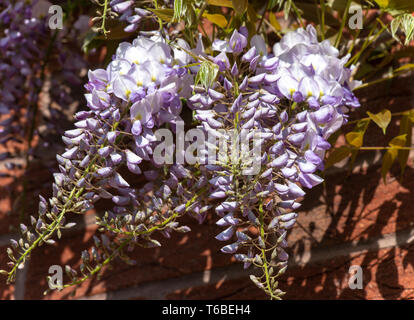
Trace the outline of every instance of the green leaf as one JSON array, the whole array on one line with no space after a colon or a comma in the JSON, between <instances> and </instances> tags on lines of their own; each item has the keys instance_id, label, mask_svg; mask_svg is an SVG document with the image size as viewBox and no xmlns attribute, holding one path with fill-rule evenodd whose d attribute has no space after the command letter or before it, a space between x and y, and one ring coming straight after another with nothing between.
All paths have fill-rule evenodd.
<instances>
[{"instance_id":1,"label":"green leaf","mask_svg":"<svg viewBox=\"0 0 414 320\"><path fill-rule=\"evenodd\" d=\"M281 29L281 27L273 12L269 12L269 21L272 26L278 31L282 30Z\"/></svg>"},{"instance_id":2,"label":"green leaf","mask_svg":"<svg viewBox=\"0 0 414 320\"><path fill-rule=\"evenodd\" d=\"M390 146L393 147L403 147L405 145L407 138L406 139L407 134L403 134L398 136L397 136L392 139L389 143Z\"/></svg>"},{"instance_id":3,"label":"green leaf","mask_svg":"<svg viewBox=\"0 0 414 320\"><path fill-rule=\"evenodd\" d=\"M389 0L375 0L375 1L380 7L381 8L387 8L389 4Z\"/></svg>"},{"instance_id":4,"label":"green leaf","mask_svg":"<svg viewBox=\"0 0 414 320\"><path fill-rule=\"evenodd\" d=\"M326 7L330 7L333 9L331 10L339 11L341 14L341 16L347 7L347 4L348 0L328 0L326 6ZM358 0L352 0L350 6L360 5L360 1Z\"/></svg>"},{"instance_id":5,"label":"green leaf","mask_svg":"<svg viewBox=\"0 0 414 320\"><path fill-rule=\"evenodd\" d=\"M394 38L398 41L400 41L396 34L399 29L405 34L406 38L404 44L407 45L413 40L414 36L414 15L413 17L411 13L406 13L398 16L392 20L391 25L391 33Z\"/></svg>"},{"instance_id":6,"label":"green leaf","mask_svg":"<svg viewBox=\"0 0 414 320\"><path fill-rule=\"evenodd\" d=\"M386 130L388 126L391 121L391 113L389 110L385 109L380 112L376 114L374 114L368 111L367 113L370 118L383 130L384 135L386 134Z\"/></svg>"},{"instance_id":7,"label":"green leaf","mask_svg":"<svg viewBox=\"0 0 414 320\"><path fill-rule=\"evenodd\" d=\"M406 70L409 70L414 69L414 65L413 63L409 63L407 64L406 64L394 70L394 73Z\"/></svg>"},{"instance_id":8,"label":"green leaf","mask_svg":"<svg viewBox=\"0 0 414 320\"><path fill-rule=\"evenodd\" d=\"M346 141L351 145L357 148L359 148L362 146L363 142L364 133L362 132L350 132L346 134Z\"/></svg>"},{"instance_id":9,"label":"green leaf","mask_svg":"<svg viewBox=\"0 0 414 320\"><path fill-rule=\"evenodd\" d=\"M391 148L387 150L383 157L382 162L381 174L385 184L386 180L386 176L390 169L392 165L396 159L399 152L399 149L395 148L396 147L402 147L404 146L406 142L407 137L406 139L407 134L402 134L392 139L389 144Z\"/></svg>"},{"instance_id":10,"label":"green leaf","mask_svg":"<svg viewBox=\"0 0 414 320\"><path fill-rule=\"evenodd\" d=\"M247 8L247 15L248 21L252 22L253 23L257 22L258 19L256 9L255 11L254 7L249 4ZM250 37L250 33L249 31L249 35Z\"/></svg>"},{"instance_id":11,"label":"green leaf","mask_svg":"<svg viewBox=\"0 0 414 320\"><path fill-rule=\"evenodd\" d=\"M174 0L174 12L172 20L173 22L177 22L181 21L181 18L185 15L186 9L186 5L185 0Z\"/></svg>"},{"instance_id":12,"label":"green leaf","mask_svg":"<svg viewBox=\"0 0 414 320\"><path fill-rule=\"evenodd\" d=\"M412 121L409 116L410 115L403 115L400 125L400 134L402 135L406 134L406 138L405 145L403 146L409 147L411 146L412 128ZM401 175L403 175L408 161L409 157L410 150L405 150L401 149L399 150L398 151L398 161L400 165L401 169Z\"/></svg>"},{"instance_id":13,"label":"green leaf","mask_svg":"<svg viewBox=\"0 0 414 320\"><path fill-rule=\"evenodd\" d=\"M287 0L289 1L285 1L283 9L284 15L284 19L287 20L288 20L289 14L290 14L291 6L292 5L291 0Z\"/></svg>"},{"instance_id":14,"label":"green leaf","mask_svg":"<svg viewBox=\"0 0 414 320\"><path fill-rule=\"evenodd\" d=\"M390 149L388 149L386 153L384 155L382 161L381 175L384 181L384 184L386 181L386 176L391 167L395 160L398 154L398 150L394 148Z\"/></svg>"},{"instance_id":15,"label":"green leaf","mask_svg":"<svg viewBox=\"0 0 414 320\"><path fill-rule=\"evenodd\" d=\"M199 84L199 83L205 87L205 88L209 88L214 82L215 81L218 74L219 68L217 65L210 61L206 60L201 63L200 68L196 76L195 81L195 85Z\"/></svg>"},{"instance_id":16,"label":"green leaf","mask_svg":"<svg viewBox=\"0 0 414 320\"><path fill-rule=\"evenodd\" d=\"M348 157L351 153L351 149L349 147L345 146L341 146L341 147L334 149L329 155L327 160L326 161L326 168L330 167L339 162L343 160Z\"/></svg>"},{"instance_id":17,"label":"green leaf","mask_svg":"<svg viewBox=\"0 0 414 320\"><path fill-rule=\"evenodd\" d=\"M407 115L411 121L412 122L414 122L414 109L412 109L408 111L407 114Z\"/></svg>"},{"instance_id":18,"label":"green leaf","mask_svg":"<svg viewBox=\"0 0 414 320\"><path fill-rule=\"evenodd\" d=\"M208 0L208 4L211 5L215 6L226 7L233 8L233 4L231 0Z\"/></svg>"},{"instance_id":19,"label":"green leaf","mask_svg":"<svg viewBox=\"0 0 414 320\"><path fill-rule=\"evenodd\" d=\"M277 0L269 0L267 9L270 10L271 10L281 1Z\"/></svg>"},{"instance_id":20,"label":"green leaf","mask_svg":"<svg viewBox=\"0 0 414 320\"><path fill-rule=\"evenodd\" d=\"M219 14L215 14L203 13L203 17L204 17L211 22L215 24L224 29L227 25L228 24L227 20L223 15Z\"/></svg>"},{"instance_id":21,"label":"green leaf","mask_svg":"<svg viewBox=\"0 0 414 320\"><path fill-rule=\"evenodd\" d=\"M167 22L171 22L173 18L174 14L174 10L172 9L154 9L148 8L148 10L149 10L159 17L162 21Z\"/></svg>"},{"instance_id":22,"label":"green leaf","mask_svg":"<svg viewBox=\"0 0 414 320\"><path fill-rule=\"evenodd\" d=\"M240 15L239 16L243 15L246 10L247 10L248 0L232 0L233 7L236 13L236 15Z\"/></svg>"},{"instance_id":23,"label":"green leaf","mask_svg":"<svg viewBox=\"0 0 414 320\"><path fill-rule=\"evenodd\" d=\"M97 40L98 33L95 32L91 30L87 32L82 45L82 51L85 53L87 53L92 49L97 46L96 42L98 42L94 40Z\"/></svg>"},{"instance_id":24,"label":"green leaf","mask_svg":"<svg viewBox=\"0 0 414 320\"><path fill-rule=\"evenodd\" d=\"M410 13L414 12L414 2L411 0L388 0L388 4L386 8L383 9L385 10L393 15L395 15L403 13Z\"/></svg>"}]
</instances>

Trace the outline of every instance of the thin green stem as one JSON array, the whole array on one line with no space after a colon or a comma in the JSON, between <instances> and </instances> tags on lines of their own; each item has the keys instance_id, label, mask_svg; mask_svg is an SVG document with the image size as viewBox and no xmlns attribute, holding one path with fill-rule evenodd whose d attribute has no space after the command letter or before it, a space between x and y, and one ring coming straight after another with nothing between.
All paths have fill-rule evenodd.
<instances>
[{"instance_id":1,"label":"thin green stem","mask_svg":"<svg viewBox=\"0 0 414 320\"><path fill-rule=\"evenodd\" d=\"M369 34L367 38L365 40L361 49L355 56L350 59L346 65L346 66L350 66L351 65L358 60L367 47L377 40L380 35L387 29L387 26L383 25L382 26L381 30L370 40L379 22L378 23L379 18L378 18L376 23L372 29L371 29Z\"/></svg>"},{"instance_id":2,"label":"thin green stem","mask_svg":"<svg viewBox=\"0 0 414 320\"><path fill-rule=\"evenodd\" d=\"M105 1L103 6L104 6L102 18L102 23L100 28L106 37L107 33L109 33L109 31L107 31L105 27L106 19L107 15L108 7L109 0L103 0Z\"/></svg>"},{"instance_id":3,"label":"thin green stem","mask_svg":"<svg viewBox=\"0 0 414 320\"><path fill-rule=\"evenodd\" d=\"M272 300L277 298L273 293L272 287L271 284L270 276L268 268L268 263L265 249L261 247L261 253L263 265L262 268L264 270L266 282L266 287L271 299ZM264 219L263 203L260 200L259 211L260 230L260 234L263 241L265 241Z\"/></svg>"},{"instance_id":4,"label":"thin green stem","mask_svg":"<svg viewBox=\"0 0 414 320\"><path fill-rule=\"evenodd\" d=\"M391 149L406 150L414 150L414 147L406 147L394 146L391 146L387 147L365 147L353 148L351 149L360 150L387 150Z\"/></svg>"},{"instance_id":5,"label":"thin green stem","mask_svg":"<svg viewBox=\"0 0 414 320\"><path fill-rule=\"evenodd\" d=\"M347 122L346 126L347 125L354 124L359 122L360 121L368 120L372 118L366 117L363 118L360 118L360 119ZM401 112L391 113L391 117L398 116L407 115L408 111L405 111Z\"/></svg>"},{"instance_id":6,"label":"thin green stem","mask_svg":"<svg viewBox=\"0 0 414 320\"><path fill-rule=\"evenodd\" d=\"M72 201L77 198L83 193L84 189L83 187L81 188L75 186L71 191L69 196L60 213L57 217L57 219L54 219L47 230L42 233L20 256L15 263L15 264L8 274L8 283L12 282L18 267L23 263L28 255L40 244L47 239L52 236L59 226L64 216L72 204ZM91 161L80 178L84 178L90 171L95 164L99 157L97 153ZM119 125L121 120L113 124L112 131L114 131ZM107 144L108 140L106 138L101 147L103 147ZM121 117L121 119L125 116L129 108L126 108L126 110Z\"/></svg>"},{"instance_id":7,"label":"thin green stem","mask_svg":"<svg viewBox=\"0 0 414 320\"><path fill-rule=\"evenodd\" d=\"M322 40L325 40L325 9L326 11L325 4L325 0L320 0L321 14L321 26Z\"/></svg>"},{"instance_id":8,"label":"thin green stem","mask_svg":"<svg viewBox=\"0 0 414 320\"><path fill-rule=\"evenodd\" d=\"M348 15L349 10L352 0L347 0L346 6L344 12L340 27L335 43L335 47L338 48L342 35Z\"/></svg>"},{"instance_id":9,"label":"thin green stem","mask_svg":"<svg viewBox=\"0 0 414 320\"><path fill-rule=\"evenodd\" d=\"M306 27L305 26L303 22L302 16L299 10L294 3L293 0L291 1L291 5L298 19L299 23L302 28Z\"/></svg>"},{"instance_id":10,"label":"thin green stem","mask_svg":"<svg viewBox=\"0 0 414 320\"><path fill-rule=\"evenodd\" d=\"M138 236L148 235L158 230L162 230L167 224L179 217L180 213L174 212L171 216L166 219L161 223L152 227L152 228L139 232L126 232L122 234L128 235L128 238L124 238L122 242L119 247L115 250L113 252L108 258L104 260L104 262L98 265L87 275L71 283L64 285L63 288L72 287L70 286L78 285L82 283L99 272L104 267L116 258L126 245L127 245L134 239ZM186 204L186 208L196 201L200 194L196 194L192 199L188 200ZM203 188L200 193L206 191Z\"/></svg>"}]
</instances>

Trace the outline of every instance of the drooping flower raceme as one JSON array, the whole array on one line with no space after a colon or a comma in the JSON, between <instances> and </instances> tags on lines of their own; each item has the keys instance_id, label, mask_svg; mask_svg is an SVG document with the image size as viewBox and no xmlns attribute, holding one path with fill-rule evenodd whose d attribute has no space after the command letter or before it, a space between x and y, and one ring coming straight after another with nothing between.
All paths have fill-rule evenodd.
<instances>
[{"instance_id":1,"label":"drooping flower raceme","mask_svg":"<svg viewBox=\"0 0 414 320\"><path fill-rule=\"evenodd\" d=\"M118 0L112 0L109 4L112 11L119 15L118 19L128 24L124 29L125 32L133 32L137 30L141 24L145 19L150 18L155 21L154 16L150 11L142 8L143 5L149 5L143 1ZM167 0L163 1L158 1L158 9L161 5L165 8L173 8L174 1Z\"/></svg>"},{"instance_id":2,"label":"drooping flower raceme","mask_svg":"<svg viewBox=\"0 0 414 320\"><path fill-rule=\"evenodd\" d=\"M14 279L16 268L24 263L26 256L41 242L48 242L55 231L66 227L66 213L82 213L92 207L94 202L102 198L111 200L114 205L98 223L113 235L120 235L122 244L118 247L98 238L95 245L105 246L105 251L114 249L113 257L120 255L118 251L127 243L131 245L137 244L149 246L158 245L157 241L150 238L151 232L160 229L166 237L172 229L184 232L189 228L179 227L175 220L176 216L186 211L187 206L194 201L194 192L183 192L175 193L178 185L192 191L192 186L187 184L186 179L190 177L190 172L179 164L170 166L168 170L164 167L142 170L141 165L145 162L151 163L153 150L157 142L153 131L167 122L172 128L179 119L182 106L180 98L187 96L192 77L185 68L180 67L189 59L179 49L173 50L158 33L151 37L140 36L132 43L121 43L112 61L105 70L101 69L88 72L89 80L85 87L89 91L85 96L89 110L76 113L76 128L65 132L63 140L67 147L65 152L57 157L59 164L59 172L54 175L53 196L48 203L41 197L38 219L31 218L39 237L30 232L26 242L15 243L13 247L19 252L9 276L9 281ZM144 174L149 183L137 189L126 178L127 171L134 175ZM98 264L103 262L107 257L95 254L94 258ZM83 253L84 265L90 263L91 259L87 253ZM68 266L68 273L75 278L75 272ZM27 235L27 227L22 225L22 232Z\"/></svg>"},{"instance_id":3,"label":"drooping flower raceme","mask_svg":"<svg viewBox=\"0 0 414 320\"><path fill-rule=\"evenodd\" d=\"M213 164L209 162L203 171L210 184L210 199L216 202L215 209L220 218L216 223L226 229L215 238L231 243L222 248L222 252L231 253L247 267L252 264L263 269L262 277L251 276L252 280L273 298L279 298L283 293L277 287L276 278L286 270L288 257L286 250L286 230L292 227L296 220L299 201L305 194L304 188L311 188L323 181L315 172L323 169L324 152L331 147L326 139L345 123L348 107L356 107L360 105L351 90L356 84L350 80L350 70L344 67L348 57L339 60L337 50L326 41L318 43L314 29L310 25L306 30L300 29L285 36L274 48L274 55L268 55L264 40L257 35L251 39L251 46L247 47L247 35L245 30L235 31L228 41L215 41L213 48L220 52L213 57L203 56L217 65L220 71L219 79L206 89L196 86L196 93L189 100L190 107L196 111L195 117L204 131L226 141L233 140L233 147L219 150L223 154ZM245 150L237 145L246 129L248 137L260 132L259 146L260 150L259 157L249 141ZM259 163L260 169L253 174L247 170L255 163ZM207 158L209 150L205 149L203 155Z\"/></svg>"},{"instance_id":4,"label":"drooping flower raceme","mask_svg":"<svg viewBox=\"0 0 414 320\"><path fill-rule=\"evenodd\" d=\"M63 139L68 149L58 158L60 172L55 175L54 193L48 204L42 197L39 206L39 219L31 219L41 239L21 227L27 241L11 244L18 253L8 280L13 280L17 268L40 241L48 241L54 231L67 226L64 222L67 212L83 212L101 198L110 199L114 205L98 222L102 229L119 238L111 243L104 237L95 239L96 247L104 249L83 253L81 271L86 276L80 279L69 266L66 270L76 285L91 275L116 256L123 257L122 248L136 244L147 246L160 245L150 235L158 229L167 238L172 230L186 232L188 227L178 227L177 216L190 211L202 221L207 211L213 208L219 217L217 224L224 229L216 238L227 243L222 248L223 252L231 254L247 268L252 264L264 271L260 277L251 275L253 282L273 298L279 298L283 295L276 280L286 269L288 259L286 234L295 223L301 198L305 195L304 188L311 188L322 182L316 171L322 170L325 151L331 147L326 139L346 122L346 113L350 107L358 107L359 103L351 91L357 84L351 80L351 70L345 67L347 57L339 59L337 51L327 41L318 43L313 26L287 34L274 48L274 54L267 54L267 46L259 35L253 36L249 44L246 28L236 29L229 39L215 41L213 45L214 55L206 55L201 40L193 50L181 39L172 44L158 33L139 37L132 43L121 43L109 67L89 72L86 99L89 110L76 113L76 128L66 132ZM154 130L165 125L175 130L181 120L182 99L186 99L201 132L209 141L197 148L198 162L195 166L182 164L160 165L154 158L155 148L160 145ZM148 183L138 190L128 179L127 174L138 175L143 173ZM90 266L91 260L98 262L95 268ZM200 61L192 61L197 56Z\"/></svg>"},{"instance_id":5,"label":"drooping flower raceme","mask_svg":"<svg viewBox=\"0 0 414 320\"><path fill-rule=\"evenodd\" d=\"M0 125L0 143L4 144L10 140L20 141L27 138L29 141L39 127L36 120L39 101L39 94L44 88L44 83L50 79L50 87L60 89L47 91L50 102L47 106L47 110L41 110L45 115L44 123L47 131L43 135L43 142L47 141L50 132L63 133L62 122L65 118L64 113L75 100L73 92L82 85L80 74L85 65L85 61L73 43L76 36L75 31L70 36L63 31L59 33L53 31L47 27L47 17L35 17L38 1L18 1L0 0L0 57L0 114L3 115ZM11 157L6 152L2 157ZM70 85L75 90L69 90Z\"/></svg>"},{"instance_id":6,"label":"drooping flower raceme","mask_svg":"<svg viewBox=\"0 0 414 320\"><path fill-rule=\"evenodd\" d=\"M22 104L33 105L37 100L38 96L38 92L37 88L41 86L40 79L35 77L40 73L41 66L36 60L42 59L43 55L37 41L45 38L46 31L43 23L38 19L32 17L32 7L23 1L16 2L7 0L0 0L0 22L2 26L0 33L0 53L1 57L0 66L0 114L7 115L6 119L2 121L1 126L0 138L3 143L13 135L16 134L20 135L22 129L21 124L18 120L20 116L22 100L26 100Z\"/></svg>"},{"instance_id":7,"label":"drooping flower raceme","mask_svg":"<svg viewBox=\"0 0 414 320\"><path fill-rule=\"evenodd\" d=\"M132 32L137 30L143 18L144 18L150 14L150 11L143 9L139 7L135 7L134 1L112 0L110 3L111 9L119 15L119 21L125 21L128 25L124 29L125 32Z\"/></svg>"}]
</instances>

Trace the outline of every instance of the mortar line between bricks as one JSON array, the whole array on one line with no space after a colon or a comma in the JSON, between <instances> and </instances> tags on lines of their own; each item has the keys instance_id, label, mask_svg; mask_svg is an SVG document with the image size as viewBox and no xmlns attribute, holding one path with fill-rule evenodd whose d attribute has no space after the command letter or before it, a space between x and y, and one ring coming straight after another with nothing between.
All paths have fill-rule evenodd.
<instances>
[{"instance_id":1,"label":"mortar line between bricks","mask_svg":"<svg viewBox=\"0 0 414 320\"><path fill-rule=\"evenodd\" d=\"M397 247L414 242L414 228L405 230L372 237L367 240L348 242L343 243L331 246L323 246L305 251L305 253L301 256L296 255L289 260L289 264L302 266L308 264L328 260L333 258L346 256L366 252L370 252L382 249Z\"/></svg>"},{"instance_id":2,"label":"mortar line between bricks","mask_svg":"<svg viewBox=\"0 0 414 320\"><path fill-rule=\"evenodd\" d=\"M210 283L216 283L224 279L232 280L237 279L252 273L251 270L243 270L241 265L235 264L228 266L215 268L208 271L208 277L206 277L206 271L198 272L176 278L156 281L114 291L78 298L89 300L98 300L111 299L115 300L130 299L142 297L155 300L165 299L168 294L178 290L182 290L187 288L201 286ZM334 246L317 248L311 250L307 260L299 259L289 261L291 267L306 264L310 264L328 260L333 258L382 249L400 246L414 241L414 229L397 232L375 237L367 241L359 242L350 242Z\"/></svg>"}]
</instances>

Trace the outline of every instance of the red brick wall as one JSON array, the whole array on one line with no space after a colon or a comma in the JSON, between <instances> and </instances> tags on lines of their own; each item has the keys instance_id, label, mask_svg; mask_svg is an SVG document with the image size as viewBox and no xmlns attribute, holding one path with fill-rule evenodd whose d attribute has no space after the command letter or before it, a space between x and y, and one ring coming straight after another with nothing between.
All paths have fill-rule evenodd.
<instances>
[{"instance_id":1,"label":"red brick wall","mask_svg":"<svg viewBox=\"0 0 414 320\"><path fill-rule=\"evenodd\" d=\"M326 183L309 192L300 210L298 222L289 235L291 261L287 273L280 279L280 287L287 292L285 299L410 299L414 297L414 225L414 178L413 153L402 182L399 177L399 167L395 165L385 185L380 176L379 153L365 152L359 156L356 167L352 172L348 172L346 167L331 168L326 174ZM100 281L94 280L85 282L76 292L75 298L130 299L264 299L263 293L252 284L242 266L218 250L223 244L213 238L220 231L214 222L216 217L210 216L202 226L190 218L185 218L193 232L186 234L175 234L170 240L162 239L163 247L158 249L137 249L130 255L137 261L137 265L133 267L120 263L115 264L113 270L106 270ZM74 218L84 222L75 230L65 233L59 245L43 246L37 250L14 286L5 286L4 281L0 281L0 298L5 299L19 298L30 299L63 299L70 298L68 289L62 292L55 291L45 297L41 294L47 287L45 278L50 265L56 264L78 266L80 251L89 247L96 228L93 224L93 214ZM375 90L367 90L361 94L364 105L374 112L386 106L394 112L407 109L413 101L412 89L405 86L411 81L404 79L391 85L385 84ZM4 268L6 260L5 247L11 232L9 225L17 221L16 217L6 215L16 194L7 190L8 180L2 178L0 204L0 268ZM399 133L395 120L389 129L390 136L384 137L380 130L373 125L364 144L374 146L386 145L391 138ZM32 181L31 186L35 194L48 192L50 175L47 171L35 168L28 176ZM360 265L363 271L363 290L348 288L348 268L352 265ZM27 212L36 212L36 204L27 202ZM363 117L366 109L357 112Z\"/></svg>"}]
</instances>

